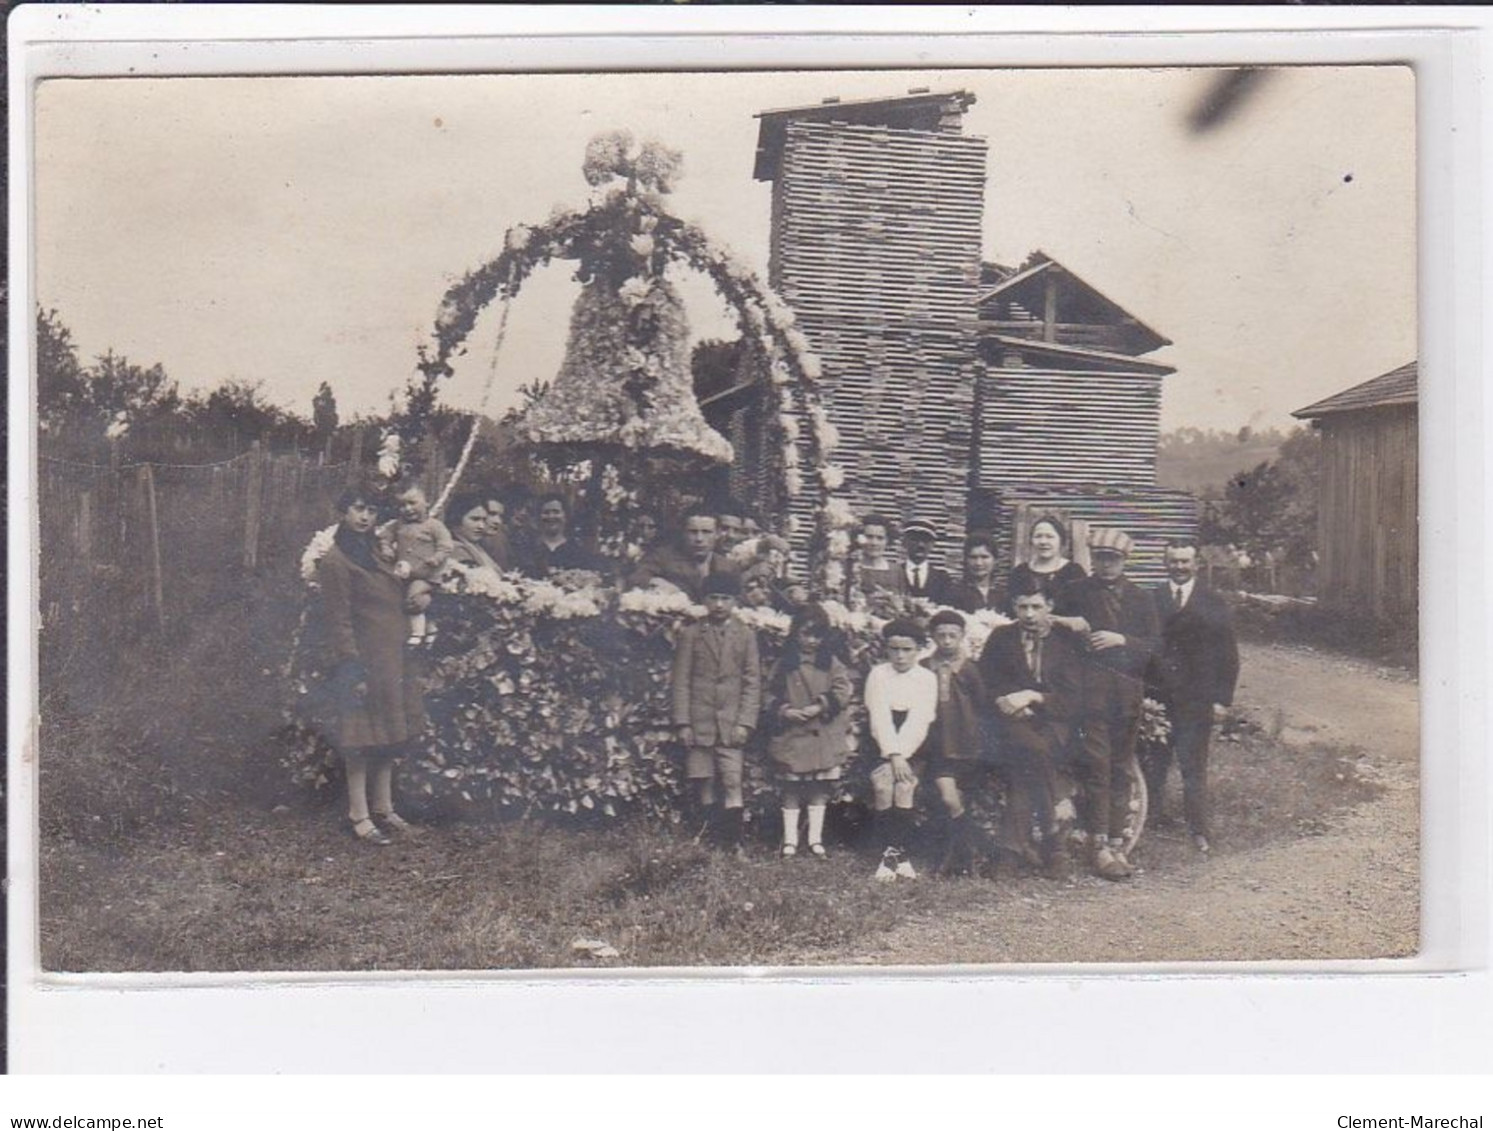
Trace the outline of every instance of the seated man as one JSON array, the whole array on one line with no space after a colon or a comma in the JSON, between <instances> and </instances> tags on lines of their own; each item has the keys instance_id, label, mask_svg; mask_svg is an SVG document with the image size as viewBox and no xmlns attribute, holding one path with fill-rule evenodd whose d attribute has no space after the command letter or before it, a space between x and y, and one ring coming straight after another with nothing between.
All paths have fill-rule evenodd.
<instances>
[{"instance_id":1,"label":"seated man","mask_svg":"<svg viewBox=\"0 0 1493 1131\"><path fill-rule=\"evenodd\" d=\"M703 600L703 585L706 578L720 574L739 575L740 571L726 556L717 550L718 520L712 509L697 505L686 512L683 520L682 543L665 542L646 553L628 579L629 587L640 588L663 584L672 586L688 594L694 602Z\"/></svg>"},{"instance_id":2,"label":"seated man","mask_svg":"<svg viewBox=\"0 0 1493 1131\"><path fill-rule=\"evenodd\" d=\"M1055 768L1069 742L1079 702L1084 660L1068 634L1051 632L1052 597L1037 578L1031 578L1011 597L1016 623L997 628L987 640L978 663L992 715L999 763L1009 785L1002 847L1022 860L1031 857L1031 831L1034 825L1042 832L1041 863L1050 869L1054 864L1056 850L1053 786Z\"/></svg>"}]
</instances>

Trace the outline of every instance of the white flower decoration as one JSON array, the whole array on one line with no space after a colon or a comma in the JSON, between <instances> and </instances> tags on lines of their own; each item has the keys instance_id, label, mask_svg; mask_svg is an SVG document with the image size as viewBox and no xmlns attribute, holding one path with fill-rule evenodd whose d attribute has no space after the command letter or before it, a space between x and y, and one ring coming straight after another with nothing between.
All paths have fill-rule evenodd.
<instances>
[{"instance_id":1,"label":"white flower decoration","mask_svg":"<svg viewBox=\"0 0 1493 1131\"><path fill-rule=\"evenodd\" d=\"M317 568L320 561L329 551L334 544L338 525L334 524L316 533L309 542L301 558L300 571L303 581L314 588L317 584Z\"/></svg>"},{"instance_id":2,"label":"white flower decoration","mask_svg":"<svg viewBox=\"0 0 1493 1131\"><path fill-rule=\"evenodd\" d=\"M522 252L528 248L533 234L530 228L520 224L510 229L507 234L505 244L507 250L516 253Z\"/></svg>"},{"instance_id":3,"label":"white flower decoration","mask_svg":"<svg viewBox=\"0 0 1493 1131\"><path fill-rule=\"evenodd\" d=\"M840 465L826 463L820 470L821 481L826 490L837 490L843 486L845 481L845 471Z\"/></svg>"}]
</instances>

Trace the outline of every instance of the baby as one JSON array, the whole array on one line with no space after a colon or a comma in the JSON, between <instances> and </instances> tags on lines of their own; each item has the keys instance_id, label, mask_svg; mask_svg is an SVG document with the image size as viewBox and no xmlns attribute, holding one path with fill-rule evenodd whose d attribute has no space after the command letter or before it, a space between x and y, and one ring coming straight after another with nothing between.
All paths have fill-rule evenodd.
<instances>
[{"instance_id":1,"label":"baby","mask_svg":"<svg viewBox=\"0 0 1493 1131\"><path fill-rule=\"evenodd\" d=\"M435 636L434 629L428 629L426 611L431 602L432 582L450 558L454 546L451 534L444 524L429 514L429 505L424 491L418 484L408 483L395 493L399 517L379 528L379 554L392 565L395 576L409 583L406 590L405 608L409 616L409 644L418 645Z\"/></svg>"}]
</instances>

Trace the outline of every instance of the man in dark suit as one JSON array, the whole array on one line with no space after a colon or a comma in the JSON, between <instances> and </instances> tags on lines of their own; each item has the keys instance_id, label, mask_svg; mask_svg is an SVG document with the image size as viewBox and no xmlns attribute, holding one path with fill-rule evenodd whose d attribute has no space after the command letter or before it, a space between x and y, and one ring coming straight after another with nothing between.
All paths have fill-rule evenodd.
<instances>
[{"instance_id":1,"label":"man in dark suit","mask_svg":"<svg viewBox=\"0 0 1493 1131\"><path fill-rule=\"evenodd\" d=\"M1152 810L1160 819L1170 763L1175 755L1183 783L1187 827L1197 849L1205 854L1211 850L1207 777L1209 746L1215 712L1232 704L1239 673L1239 655L1229 607L1220 595L1197 578L1198 550L1192 543L1174 542L1165 549L1165 564L1170 581L1152 590L1161 630L1161 648L1152 665L1150 677L1158 699L1166 706L1172 729L1168 742L1146 753L1144 767Z\"/></svg>"},{"instance_id":2,"label":"man in dark suit","mask_svg":"<svg viewBox=\"0 0 1493 1131\"><path fill-rule=\"evenodd\" d=\"M1009 786L1001 847L1024 859L1029 856L1032 825L1042 830L1042 864L1052 867L1056 845L1053 788L1055 769L1069 744L1082 690L1083 658L1068 633L1052 629L1053 598L1036 577L1011 597L1016 623L995 629L987 640L978 663L986 697L991 709L999 763Z\"/></svg>"},{"instance_id":3,"label":"man in dark suit","mask_svg":"<svg viewBox=\"0 0 1493 1131\"><path fill-rule=\"evenodd\" d=\"M689 508L683 517L682 542L667 542L656 547L644 556L628 580L629 586L637 588L648 587L658 580L664 581L688 594L696 602L702 601L704 581L709 577L722 574L739 575L741 570L717 548L719 533L718 519L713 509L703 506Z\"/></svg>"},{"instance_id":4,"label":"man in dark suit","mask_svg":"<svg viewBox=\"0 0 1493 1131\"><path fill-rule=\"evenodd\" d=\"M904 592L906 597L924 599L936 605L947 605L951 603L954 587L953 578L944 570L930 562L932 549L938 538L938 533L931 523L920 520L912 520L903 525L902 534L906 559L903 565Z\"/></svg>"},{"instance_id":5,"label":"man in dark suit","mask_svg":"<svg viewBox=\"0 0 1493 1131\"><path fill-rule=\"evenodd\" d=\"M1088 536L1094 575L1073 582L1064 590L1059 611L1072 618L1086 651L1080 724L1082 731L1077 768L1083 784L1084 824L1093 841L1093 867L1096 874L1108 880L1124 880L1134 874L1124 849L1135 754L1141 722L1145 672L1159 644L1159 629L1153 598L1123 576L1132 545L1130 537L1119 529L1094 527Z\"/></svg>"}]
</instances>

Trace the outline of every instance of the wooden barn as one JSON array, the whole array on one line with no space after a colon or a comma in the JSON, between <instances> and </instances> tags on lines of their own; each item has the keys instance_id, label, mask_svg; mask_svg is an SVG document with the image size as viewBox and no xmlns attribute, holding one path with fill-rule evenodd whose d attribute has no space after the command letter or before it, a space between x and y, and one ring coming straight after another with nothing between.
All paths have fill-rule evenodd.
<instances>
[{"instance_id":1,"label":"wooden barn","mask_svg":"<svg viewBox=\"0 0 1493 1131\"><path fill-rule=\"evenodd\" d=\"M1418 611L1418 363L1412 362L1294 412L1292 416L1309 421L1322 435L1318 536L1318 598L1324 606L1391 619L1412 619Z\"/></svg>"},{"instance_id":2,"label":"wooden barn","mask_svg":"<svg viewBox=\"0 0 1493 1131\"><path fill-rule=\"evenodd\" d=\"M1024 525L1035 514L1053 510L1073 526L1101 520L1125 527L1139 543L1132 570L1141 580L1160 579L1164 541L1196 531L1196 505L1191 495L1154 486L1162 380L1172 369L1142 356L1170 343L1054 260L1038 252L1017 270L981 263L988 142L961 132L971 93L914 91L904 96L767 111L760 118L755 177L772 183L770 278L822 362L825 405L843 440L838 458L854 510L931 520L942 529L943 563L956 568L959 543L968 528L995 532L1009 561L1025 547ZM732 486L748 498L759 497L763 413L770 410L765 382L744 362L716 367L711 387L696 387L709 419L737 445Z\"/></svg>"}]
</instances>

